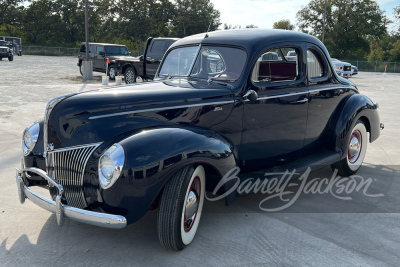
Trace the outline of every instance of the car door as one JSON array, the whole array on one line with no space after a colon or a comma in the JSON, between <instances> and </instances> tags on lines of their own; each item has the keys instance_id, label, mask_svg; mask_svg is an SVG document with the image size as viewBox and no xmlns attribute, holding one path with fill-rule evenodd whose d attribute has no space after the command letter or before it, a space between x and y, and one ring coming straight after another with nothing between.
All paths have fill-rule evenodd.
<instances>
[{"instance_id":1,"label":"car door","mask_svg":"<svg viewBox=\"0 0 400 267\"><path fill-rule=\"evenodd\" d=\"M248 90L255 90L259 97L254 101L248 100L244 102L243 128L240 150L240 155L242 166L245 170L256 170L283 163L293 160L300 154L303 147L307 121L308 93L304 72L305 66L301 44L294 45L291 43L265 49L259 56L252 69ZM285 56L290 51L296 51L296 57L287 60Z\"/></svg>"},{"instance_id":2,"label":"car door","mask_svg":"<svg viewBox=\"0 0 400 267\"><path fill-rule=\"evenodd\" d=\"M341 100L350 93L344 84L341 84L338 79L335 78L334 71L330 66L328 57L317 45L306 43L307 55L307 70L309 95L310 101L308 107L308 119L305 140L306 149L310 152L317 150L323 147L327 147L329 142L329 138L331 134L329 130L329 120L333 115Z\"/></svg>"},{"instance_id":3,"label":"car door","mask_svg":"<svg viewBox=\"0 0 400 267\"><path fill-rule=\"evenodd\" d=\"M153 39L153 41L151 45L149 50L146 55L146 75L153 77L154 77L162 59L167 47L168 40L161 40Z\"/></svg>"},{"instance_id":4,"label":"car door","mask_svg":"<svg viewBox=\"0 0 400 267\"><path fill-rule=\"evenodd\" d=\"M96 45L95 48L94 64L94 68L98 69L99 70L105 71L105 64L106 60L104 54L101 55L100 52L105 53L105 50L103 45Z\"/></svg>"}]
</instances>

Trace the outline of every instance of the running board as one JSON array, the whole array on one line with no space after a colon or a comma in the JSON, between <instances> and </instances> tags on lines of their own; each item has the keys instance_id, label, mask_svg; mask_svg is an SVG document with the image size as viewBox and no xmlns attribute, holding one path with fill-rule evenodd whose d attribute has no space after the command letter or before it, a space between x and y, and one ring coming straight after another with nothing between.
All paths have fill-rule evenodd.
<instances>
[{"instance_id":1,"label":"running board","mask_svg":"<svg viewBox=\"0 0 400 267\"><path fill-rule=\"evenodd\" d=\"M238 175L241 181L243 181L249 178L259 179L268 178L264 175L267 173L283 173L287 171L290 173L295 170L296 174L292 176L292 180L298 178L310 167L312 172L314 171L337 162L340 161L341 153L335 151L326 149L322 149L317 152L288 163L282 165L276 166L269 168L243 174ZM273 176L268 177L272 178Z\"/></svg>"}]
</instances>

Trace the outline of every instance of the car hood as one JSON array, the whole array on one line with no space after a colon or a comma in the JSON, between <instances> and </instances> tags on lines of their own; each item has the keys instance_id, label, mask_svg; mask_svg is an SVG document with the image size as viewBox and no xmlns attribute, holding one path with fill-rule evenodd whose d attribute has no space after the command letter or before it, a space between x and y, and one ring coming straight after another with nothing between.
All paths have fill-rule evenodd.
<instances>
[{"instance_id":1,"label":"car hood","mask_svg":"<svg viewBox=\"0 0 400 267\"><path fill-rule=\"evenodd\" d=\"M170 80L124 86L98 89L76 94L65 98L52 109L48 116L47 130L48 142L53 144L55 148L67 147L85 144L103 142L117 135L134 130L160 126L185 124L186 125L197 125L207 128L219 123L226 119L233 107L233 94L231 90L221 85L199 81L175 80ZM213 112L216 106L223 106L223 112Z\"/></svg>"},{"instance_id":2,"label":"car hood","mask_svg":"<svg viewBox=\"0 0 400 267\"><path fill-rule=\"evenodd\" d=\"M139 57L125 56L118 56L120 57L116 57L115 60L131 61L139 61Z\"/></svg>"}]
</instances>

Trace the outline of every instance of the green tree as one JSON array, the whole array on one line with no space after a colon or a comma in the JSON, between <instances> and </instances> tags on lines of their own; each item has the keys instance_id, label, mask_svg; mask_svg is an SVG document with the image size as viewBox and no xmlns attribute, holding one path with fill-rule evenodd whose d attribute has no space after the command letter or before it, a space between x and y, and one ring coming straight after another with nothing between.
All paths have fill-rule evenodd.
<instances>
[{"instance_id":1,"label":"green tree","mask_svg":"<svg viewBox=\"0 0 400 267\"><path fill-rule=\"evenodd\" d=\"M257 28L259 27L252 24L249 25L247 25L246 28Z\"/></svg>"},{"instance_id":2,"label":"green tree","mask_svg":"<svg viewBox=\"0 0 400 267\"><path fill-rule=\"evenodd\" d=\"M397 28L397 33L400 34L400 5L394 8L394 13L393 11L396 20Z\"/></svg>"},{"instance_id":3,"label":"green tree","mask_svg":"<svg viewBox=\"0 0 400 267\"><path fill-rule=\"evenodd\" d=\"M22 26L22 22L24 10L24 7L20 5L24 0L0 0L0 32L4 32L4 34L13 36L17 33Z\"/></svg>"},{"instance_id":4,"label":"green tree","mask_svg":"<svg viewBox=\"0 0 400 267\"><path fill-rule=\"evenodd\" d=\"M241 26L240 25L236 25L232 26L230 23L229 25L226 23L224 23L224 30L237 29L241 29Z\"/></svg>"},{"instance_id":5,"label":"green tree","mask_svg":"<svg viewBox=\"0 0 400 267\"><path fill-rule=\"evenodd\" d=\"M327 7L325 36L325 44L333 57L344 58L361 58L366 57L370 50L369 44L369 40L384 37L387 33L387 24L390 22L379 7L375 1L369 0L327 0ZM324 7L325 0L311 0L309 4L298 12L296 16L300 30L309 32L311 34L320 38L322 34Z\"/></svg>"},{"instance_id":6,"label":"green tree","mask_svg":"<svg viewBox=\"0 0 400 267\"><path fill-rule=\"evenodd\" d=\"M286 19L287 20L283 19L285 20L279 20L281 21L274 22L273 27L275 29L294 30L295 28L296 27L292 24L291 24L290 20Z\"/></svg>"},{"instance_id":7,"label":"green tree","mask_svg":"<svg viewBox=\"0 0 400 267\"><path fill-rule=\"evenodd\" d=\"M173 29L172 34L177 37L182 37L199 33L206 32L210 27L210 31L217 30L220 25L220 12L216 10L210 0L176 0L175 7L175 14L172 20Z\"/></svg>"}]
</instances>

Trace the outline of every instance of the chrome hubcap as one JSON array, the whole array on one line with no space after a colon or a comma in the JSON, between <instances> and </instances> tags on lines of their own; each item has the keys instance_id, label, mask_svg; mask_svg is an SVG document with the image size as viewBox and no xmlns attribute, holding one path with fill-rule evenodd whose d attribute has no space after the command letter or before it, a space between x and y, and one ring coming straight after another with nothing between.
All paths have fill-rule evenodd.
<instances>
[{"instance_id":1,"label":"chrome hubcap","mask_svg":"<svg viewBox=\"0 0 400 267\"><path fill-rule=\"evenodd\" d=\"M350 138L348 152L348 159L350 163L355 163L359 157L361 151L362 145L362 138L361 133L357 130L353 132Z\"/></svg>"},{"instance_id":2,"label":"chrome hubcap","mask_svg":"<svg viewBox=\"0 0 400 267\"><path fill-rule=\"evenodd\" d=\"M185 210L185 217L190 220L194 217L198 208L198 198L197 193L196 191L192 189L189 193L188 197L186 201Z\"/></svg>"},{"instance_id":3,"label":"chrome hubcap","mask_svg":"<svg viewBox=\"0 0 400 267\"><path fill-rule=\"evenodd\" d=\"M196 218L199 205L200 184L200 180L197 176L193 181L185 203L184 220L184 228L185 232L189 232L192 227L194 223Z\"/></svg>"}]
</instances>

